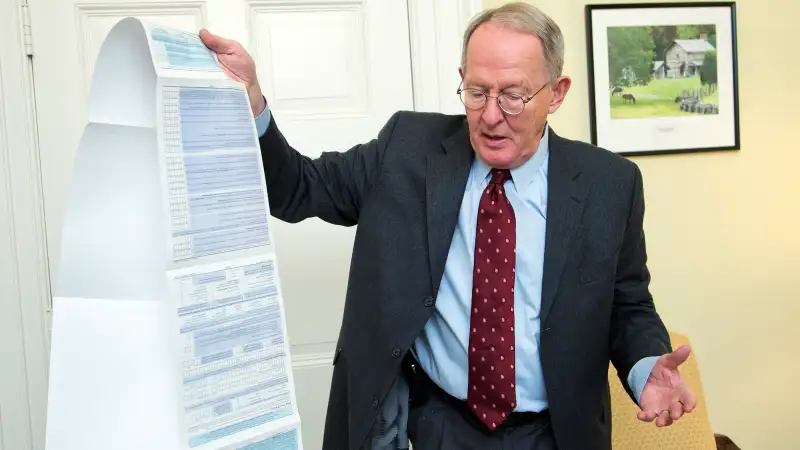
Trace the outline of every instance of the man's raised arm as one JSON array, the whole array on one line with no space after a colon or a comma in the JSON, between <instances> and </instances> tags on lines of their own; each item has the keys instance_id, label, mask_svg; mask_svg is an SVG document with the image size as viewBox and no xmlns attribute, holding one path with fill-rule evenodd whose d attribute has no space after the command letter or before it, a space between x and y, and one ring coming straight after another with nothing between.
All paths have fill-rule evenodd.
<instances>
[{"instance_id":1,"label":"man's raised arm","mask_svg":"<svg viewBox=\"0 0 800 450\"><path fill-rule=\"evenodd\" d=\"M398 120L396 113L379 133L378 137L364 144L357 145L344 152L324 152L320 157L313 159L301 154L289 145L272 118L266 132L260 139L260 144L266 179L271 212L273 216L287 222L298 222L310 217L317 217L330 223L349 226L357 224L363 200L379 173L386 147Z\"/></svg>"},{"instance_id":2,"label":"man's raised arm","mask_svg":"<svg viewBox=\"0 0 800 450\"><path fill-rule=\"evenodd\" d=\"M264 167L271 213L274 217L287 222L298 222L310 217L317 217L330 223L351 226L357 224L363 198L378 175L386 147L397 122L397 115L393 116L375 139L342 152L329 151L314 159L302 155L290 145L280 131L258 84L254 60L239 42L214 35L206 30L200 30L200 38L209 49L216 53L221 66L229 77L245 84L256 123Z\"/></svg>"}]
</instances>

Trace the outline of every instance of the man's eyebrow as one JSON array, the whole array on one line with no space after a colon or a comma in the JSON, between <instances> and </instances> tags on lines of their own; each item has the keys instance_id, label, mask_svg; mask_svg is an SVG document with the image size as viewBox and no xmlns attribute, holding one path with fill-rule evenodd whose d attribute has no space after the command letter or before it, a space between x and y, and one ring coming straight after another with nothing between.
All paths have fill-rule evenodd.
<instances>
[{"instance_id":1,"label":"man's eyebrow","mask_svg":"<svg viewBox=\"0 0 800 450\"><path fill-rule=\"evenodd\" d=\"M510 84L501 86L499 91L505 91L511 89L520 89L527 90L528 88L526 84L521 82L515 82ZM466 83L465 82L465 86L471 88L480 88L486 90L489 88L488 83L477 81L470 81Z\"/></svg>"},{"instance_id":2,"label":"man's eyebrow","mask_svg":"<svg viewBox=\"0 0 800 450\"><path fill-rule=\"evenodd\" d=\"M522 83L511 83L513 84L506 85L501 88L503 91L511 89L520 89L527 90L528 88L526 84Z\"/></svg>"},{"instance_id":3,"label":"man's eyebrow","mask_svg":"<svg viewBox=\"0 0 800 450\"><path fill-rule=\"evenodd\" d=\"M465 87L474 88L478 88L487 89L488 87L488 83L477 81L471 80L463 82Z\"/></svg>"}]
</instances>

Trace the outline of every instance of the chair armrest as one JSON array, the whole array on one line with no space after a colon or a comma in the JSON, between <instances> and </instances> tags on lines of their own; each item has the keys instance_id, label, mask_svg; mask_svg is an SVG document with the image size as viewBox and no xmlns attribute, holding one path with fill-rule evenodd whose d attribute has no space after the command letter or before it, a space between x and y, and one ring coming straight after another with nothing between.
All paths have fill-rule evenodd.
<instances>
[{"instance_id":1,"label":"chair armrest","mask_svg":"<svg viewBox=\"0 0 800 450\"><path fill-rule=\"evenodd\" d=\"M739 446L734 443L728 436L721 434L715 433L715 438L716 446L717 450L743 450Z\"/></svg>"}]
</instances>

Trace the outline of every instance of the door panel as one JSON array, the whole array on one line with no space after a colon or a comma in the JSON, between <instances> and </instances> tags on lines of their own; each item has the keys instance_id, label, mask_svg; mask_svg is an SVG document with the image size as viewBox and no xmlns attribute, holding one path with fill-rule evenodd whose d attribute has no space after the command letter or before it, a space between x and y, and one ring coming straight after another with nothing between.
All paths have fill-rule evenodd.
<instances>
[{"instance_id":1,"label":"door panel","mask_svg":"<svg viewBox=\"0 0 800 450\"><path fill-rule=\"evenodd\" d=\"M341 150L373 138L392 113L400 109L414 109L413 100L406 0L305 0L105 1L41 0L30 3L35 53L34 66L37 114L49 258L52 276L57 276L61 222L74 156L84 125L92 68L105 35L118 20L131 15L167 26L193 30L207 26L211 31L241 41L256 60L261 83L275 117L290 142L304 154L314 157L327 150ZM315 219L292 225L272 220L293 356L305 448L320 448L330 377L330 360L341 320L354 228L335 227Z\"/></svg>"}]
</instances>

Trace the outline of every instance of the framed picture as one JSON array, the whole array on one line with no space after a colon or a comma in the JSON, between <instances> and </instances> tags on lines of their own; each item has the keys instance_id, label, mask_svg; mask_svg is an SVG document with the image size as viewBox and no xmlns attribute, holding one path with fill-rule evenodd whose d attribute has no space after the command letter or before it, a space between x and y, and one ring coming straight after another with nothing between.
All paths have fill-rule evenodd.
<instances>
[{"instance_id":1,"label":"framed picture","mask_svg":"<svg viewBox=\"0 0 800 450\"><path fill-rule=\"evenodd\" d=\"M586 15L592 143L623 155L641 155L721 150L736 150L740 147L735 2L703 2L699 3L664 3L587 5Z\"/></svg>"}]
</instances>

